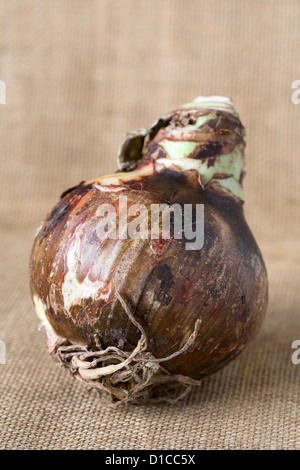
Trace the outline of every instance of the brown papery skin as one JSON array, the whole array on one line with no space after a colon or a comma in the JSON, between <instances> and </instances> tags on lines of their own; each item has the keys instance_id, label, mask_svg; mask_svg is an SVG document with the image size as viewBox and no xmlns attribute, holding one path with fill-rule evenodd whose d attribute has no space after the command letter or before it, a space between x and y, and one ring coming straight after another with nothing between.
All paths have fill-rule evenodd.
<instances>
[{"instance_id":1,"label":"brown papery skin","mask_svg":"<svg viewBox=\"0 0 300 470\"><path fill-rule=\"evenodd\" d=\"M107 186L105 191L99 191L100 179L87 184L83 183L65 194L46 219L34 242L30 266L32 295L39 297L45 306L46 316L57 335L73 344L87 345L90 350L97 350L100 343L103 348L114 346L126 351L132 350L140 337L140 332L130 321L116 296L120 294L128 304L136 319L144 329L148 340L148 350L157 358L166 357L182 348L192 333L197 319L201 320L200 331L190 348L164 364L164 368L172 374L181 374L197 380L215 371L239 354L259 330L266 311L268 291L266 269L259 249L244 217L243 202L229 192L219 191L212 185L202 186L197 170L182 171L174 166L157 170L154 164L156 158L163 158L162 152L158 157L157 142L166 137L166 129L158 129L136 167L140 168L147 165L148 173L128 179L129 172L124 172L125 178L120 177L117 185ZM118 212L119 195L127 196L128 204L139 203L148 207L152 204L204 204L205 217L204 232L204 247L200 250L186 251L185 240L142 240L99 240L95 230L97 218L96 211L100 204L112 203ZM67 271L67 254L77 235L81 246L76 275L79 284L88 276L90 282L101 281L103 286L96 298L83 299L68 310L65 308L62 287ZM219 115L224 125L212 121L214 128L207 130L212 138L203 144L201 158L214 158L214 149L226 154L225 146L234 147L224 139L224 133L232 132L237 144L243 141L241 134L236 131L236 122L243 129L238 119L220 111Z\"/></svg>"}]
</instances>

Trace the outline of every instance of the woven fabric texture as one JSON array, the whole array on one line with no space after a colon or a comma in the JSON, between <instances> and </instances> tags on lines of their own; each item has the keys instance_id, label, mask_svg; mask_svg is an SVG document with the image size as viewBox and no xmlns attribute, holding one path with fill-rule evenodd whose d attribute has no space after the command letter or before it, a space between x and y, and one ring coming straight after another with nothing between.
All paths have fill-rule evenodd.
<instances>
[{"instance_id":1,"label":"woven fabric texture","mask_svg":"<svg viewBox=\"0 0 300 470\"><path fill-rule=\"evenodd\" d=\"M298 0L150 0L0 0L0 79L6 82L6 105L0 104L0 193L1 228L0 339L6 344L6 364L0 364L0 449L300 449L299 416L300 366L292 363L292 342L300 338L299 306L300 302L299 206L300 202L300 106L292 103L292 82L300 77L299 48L300 34L299 25L300 5ZM128 406L112 410L102 405L94 392L89 392L52 361L46 352L44 331L39 330L29 291L28 263L35 231L62 191L78 183L115 170L117 150L125 132L150 124L159 116L201 94L231 96L247 129L246 170L244 185L246 217L264 256L269 276L270 299L267 316L260 334L237 359L221 371L204 380L181 406L157 405Z\"/></svg>"}]
</instances>

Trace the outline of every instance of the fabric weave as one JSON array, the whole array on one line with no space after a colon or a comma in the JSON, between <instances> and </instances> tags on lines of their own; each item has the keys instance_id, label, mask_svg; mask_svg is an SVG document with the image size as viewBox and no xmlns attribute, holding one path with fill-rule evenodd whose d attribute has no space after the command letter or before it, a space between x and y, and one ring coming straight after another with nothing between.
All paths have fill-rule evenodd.
<instances>
[{"instance_id":1,"label":"fabric weave","mask_svg":"<svg viewBox=\"0 0 300 470\"><path fill-rule=\"evenodd\" d=\"M6 105L0 104L0 198L1 228L0 339L6 343L7 364L0 366L0 449L300 449L299 414L300 366L292 364L292 342L300 337L299 305L300 301L299 209L300 197L300 106L292 103L292 81L300 79L299 52L299 25L300 5L298 0L209 0L50 0L0 0L0 79L6 83ZM39 330L29 291L28 261L36 229L64 190L84 180L115 171L117 149L126 131L150 125L157 117L200 95L218 94L232 97L247 131L246 170L244 185L246 217L261 249L268 269L270 292L268 313L260 334L237 359L221 371L206 379L181 406L159 405L127 406L113 411L102 405L94 392L90 393L50 359L46 350L44 332Z\"/></svg>"}]
</instances>

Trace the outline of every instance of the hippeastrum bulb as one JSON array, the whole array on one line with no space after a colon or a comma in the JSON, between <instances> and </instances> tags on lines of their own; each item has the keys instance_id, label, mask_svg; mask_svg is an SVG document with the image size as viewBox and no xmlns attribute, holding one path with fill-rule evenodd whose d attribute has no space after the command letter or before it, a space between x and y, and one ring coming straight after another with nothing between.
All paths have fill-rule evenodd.
<instances>
[{"instance_id":1,"label":"hippeastrum bulb","mask_svg":"<svg viewBox=\"0 0 300 470\"><path fill-rule=\"evenodd\" d=\"M31 290L37 314L46 328L49 352L78 379L99 391L101 397L115 404L152 398L176 401L205 376L218 370L239 354L260 328L267 306L267 275L262 256L244 217L242 185L244 162L245 130L229 98L214 96L200 97L159 119L148 129L141 129L128 134L119 151L119 171L81 184L65 192L58 203L49 214L36 235L31 257Z\"/></svg>"}]
</instances>

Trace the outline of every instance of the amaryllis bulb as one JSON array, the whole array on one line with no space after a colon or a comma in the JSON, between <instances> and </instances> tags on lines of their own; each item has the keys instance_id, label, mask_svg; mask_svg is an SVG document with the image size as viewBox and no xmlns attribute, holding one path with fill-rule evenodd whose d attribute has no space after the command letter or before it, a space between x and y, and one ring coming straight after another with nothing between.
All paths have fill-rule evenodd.
<instances>
[{"instance_id":1,"label":"amaryllis bulb","mask_svg":"<svg viewBox=\"0 0 300 470\"><path fill-rule=\"evenodd\" d=\"M267 275L262 256L244 217L242 185L244 163L245 131L228 97L200 97L159 119L148 129L142 129L129 133L119 152L119 172L77 185L65 193L46 219L35 239L31 259L31 290L37 313L46 328L50 353L78 379L99 390L101 397L115 404L152 398L178 400L203 377L216 371L238 355L260 328L267 306Z\"/></svg>"}]
</instances>

